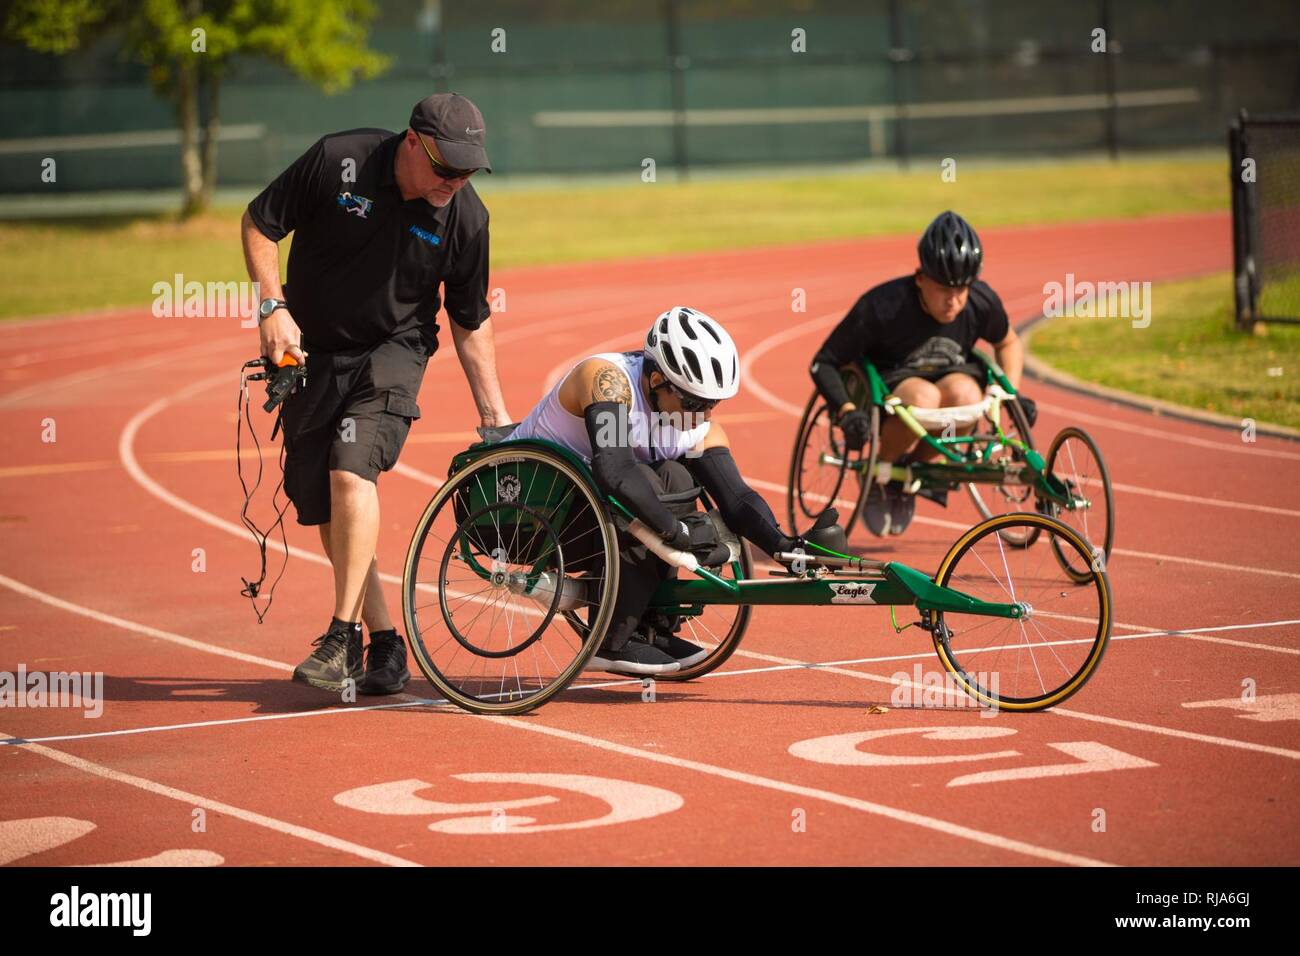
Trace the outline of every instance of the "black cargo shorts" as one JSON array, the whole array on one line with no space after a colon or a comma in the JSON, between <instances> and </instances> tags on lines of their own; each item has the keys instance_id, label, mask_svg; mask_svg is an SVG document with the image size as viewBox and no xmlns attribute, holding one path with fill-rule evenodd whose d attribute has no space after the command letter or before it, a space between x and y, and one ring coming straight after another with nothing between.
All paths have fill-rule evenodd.
<instances>
[{"instance_id":1,"label":"black cargo shorts","mask_svg":"<svg viewBox=\"0 0 1300 956\"><path fill-rule=\"evenodd\" d=\"M372 482L395 465L412 422L421 415L416 399L431 349L420 329L399 334L367 349L329 353L303 346L308 351L306 388L288 397L283 407L285 458L284 490L297 509L299 525L319 525L331 521L330 470L348 471Z\"/></svg>"}]
</instances>

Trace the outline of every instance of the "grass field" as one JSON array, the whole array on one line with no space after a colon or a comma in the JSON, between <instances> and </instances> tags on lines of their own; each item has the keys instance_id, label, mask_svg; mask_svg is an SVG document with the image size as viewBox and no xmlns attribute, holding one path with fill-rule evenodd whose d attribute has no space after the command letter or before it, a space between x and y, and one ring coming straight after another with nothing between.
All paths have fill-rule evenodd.
<instances>
[{"instance_id":1,"label":"grass field","mask_svg":"<svg viewBox=\"0 0 1300 956\"><path fill-rule=\"evenodd\" d=\"M937 167L926 171L802 172L797 176L704 178L685 183L582 184L515 189L486 181L483 191L492 216L492 267L497 269L520 265L580 261L899 233L916 233L940 210L953 207L982 227L1223 209L1228 203L1222 160L1203 153L1190 156L1108 161L960 166L956 182L942 182ZM0 256L11 278L0 306L0 318L150 303L153 284L181 272L187 281L236 281L246 279L238 237L239 207L227 207L183 224L166 214L0 222Z\"/></svg>"},{"instance_id":2,"label":"grass field","mask_svg":"<svg viewBox=\"0 0 1300 956\"><path fill-rule=\"evenodd\" d=\"M1034 356L1078 378L1220 414L1300 428L1300 326L1262 325L1254 336L1235 331L1233 323L1232 278L1227 272L1197 279L1154 285L1151 296L1151 322L1148 328L1134 329L1128 319L1059 317L1035 327L1031 347Z\"/></svg>"}]
</instances>

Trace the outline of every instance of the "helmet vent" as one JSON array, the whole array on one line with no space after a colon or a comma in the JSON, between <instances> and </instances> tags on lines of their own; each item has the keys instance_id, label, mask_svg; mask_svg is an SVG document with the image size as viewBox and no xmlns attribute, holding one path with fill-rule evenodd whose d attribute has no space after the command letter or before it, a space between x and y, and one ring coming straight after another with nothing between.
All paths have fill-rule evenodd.
<instances>
[{"instance_id":1,"label":"helmet vent","mask_svg":"<svg viewBox=\"0 0 1300 956\"><path fill-rule=\"evenodd\" d=\"M686 362L690 367L686 375L694 381L703 382L703 376L699 361L697 357L693 351L685 351L684 355Z\"/></svg>"},{"instance_id":2,"label":"helmet vent","mask_svg":"<svg viewBox=\"0 0 1300 956\"><path fill-rule=\"evenodd\" d=\"M684 333L692 340L697 340L698 336L692 325L688 320L684 310L679 312L678 317L678 321Z\"/></svg>"},{"instance_id":3,"label":"helmet vent","mask_svg":"<svg viewBox=\"0 0 1300 956\"><path fill-rule=\"evenodd\" d=\"M712 323L703 320L699 320L699 325L707 331L714 339L718 344L722 344L722 340Z\"/></svg>"},{"instance_id":4,"label":"helmet vent","mask_svg":"<svg viewBox=\"0 0 1300 956\"><path fill-rule=\"evenodd\" d=\"M674 374L682 374L681 368L671 347L665 347L662 351L662 357L665 363Z\"/></svg>"}]
</instances>

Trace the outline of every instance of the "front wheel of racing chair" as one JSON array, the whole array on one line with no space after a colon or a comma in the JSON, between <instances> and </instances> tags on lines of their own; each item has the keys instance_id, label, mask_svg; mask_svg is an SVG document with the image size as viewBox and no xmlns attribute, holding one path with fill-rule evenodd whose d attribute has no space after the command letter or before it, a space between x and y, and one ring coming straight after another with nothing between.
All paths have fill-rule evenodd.
<instances>
[{"instance_id":1,"label":"front wheel of racing chair","mask_svg":"<svg viewBox=\"0 0 1300 956\"><path fill-rule=\"evenodd\" d=\"M563 690L581 672L605 635L618 587L618 542L606 505L580 460L544 443L525 441L496 446L477 444L454 458L448 480L429 502L417 524L403 570L403 611L413 655L424 676L450 701L476 714L520 714L535 708Z\"/></svg>"},{"instance_id":2,"label":"front wheel of racing chair","mask_svg":"<svg viewBox=\"0 0 1300 956\"><path fill-rule=\"evenodd\" d=\"M978 512L985 520L1000 514L1034 511L1034 492L1030 485L1009 481L1002 484L965 483L965 487ZM986 385L998 384L1013 396L1001 402L1001 409L1007 413L999 418L1003 433L1008 438L1017 439L1033 450L1032 425L1017 395L997 362L979 349L972 349L972 355L986 370ZM1038 527L1010 526L999 532L1003 540L1014 547L1025 548L1035 543L1041 533ZM1022 467L1025 461L1024 453L1013 445L1003 443L993 438L990 460L1004 463L1013 468ZM992 423L985 417L985 421L991 429Z\"/></svg>"},{"instance_id":3,"label":"front wheel of racing chair","mask_svg":"<svg viewBox=\"0 0 1300 956\"><path fill-rule=\"evenodd\" d=\"M867 482L875 465L880 429L880 408L872 402L872 393L865 373L860 366L846 366L841 372L849 399L870 417L870 437L859 452L848 452L843 433L836 423L835 411L815 389L806 406L796 436L787 487L787 515L790 533L797 535L801 529L815 523L826 510L837 505L846 518L844 527L846 534L851 533L861 511Z\"/></svg>"}]
</instances>

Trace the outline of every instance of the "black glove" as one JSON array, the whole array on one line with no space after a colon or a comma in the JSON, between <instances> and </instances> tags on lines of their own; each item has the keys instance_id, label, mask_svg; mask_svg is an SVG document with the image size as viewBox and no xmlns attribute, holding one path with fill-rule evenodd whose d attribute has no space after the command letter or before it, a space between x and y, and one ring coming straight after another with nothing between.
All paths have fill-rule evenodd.
<instances>
[{"instance_id":1,"label":"black glove","mask_svg":"<svg viewBox=\"0 0 1300 956\"><path fill-rule=\"evenodd\" d=\"M1037 407L1035 402L1022 394L1019 394L1016 399L1025 414L1026 420L1031 428L1036 424L1037 418Z\"/></svg>"},{"instance_id":2,"label":"black glove","mask_svg":"<svg viewBox=\"0 0 1300 956\"><path fill-rule=\"evenodd\" d=\"M810 543L841 553L847 553L847 538L843 528L838 525L838 511L833 507L828 507L817 519L812 527L801 535L784 538L778 550L787 553L801 551L813 558L822 553L809 547Z\"/></svg>"},{"instance_id":3,"label":"black glove","mask_svg":"<svg viewBox=\"0 0 1300 956\"><path fill-rule=\"evenodd\" d=\"M678 528L674 534L665 540L669 547L692 553L702 566L712 567L725 563L730 555L730 550L722 541L715 526L706 513L694 512L681 519Z\"/></svg>"},{"instance_id":4,"label":"black glove","mask_svg":"<svg viewBox=\"0 0 1300 956\"><path fill-rule=\"evenodd\" d=\"M839 422L839 426L844 434L847 446L850 451L861 451L870 436L870 419L867 413L859 409L855 409L842 416Z\"/></svg>"}]
</instances>

